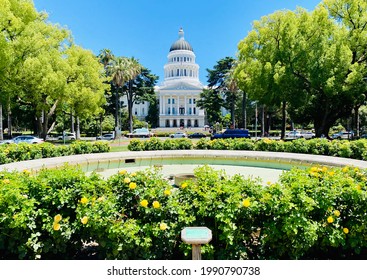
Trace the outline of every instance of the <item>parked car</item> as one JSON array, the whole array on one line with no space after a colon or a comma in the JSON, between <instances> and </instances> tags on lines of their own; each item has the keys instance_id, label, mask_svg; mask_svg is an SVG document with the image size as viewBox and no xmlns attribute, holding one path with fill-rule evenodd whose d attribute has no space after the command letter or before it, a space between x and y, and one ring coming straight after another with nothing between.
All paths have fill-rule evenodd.
<instances>
[{"instance_id":1,"label":"parked car","mask_svg":"<svg viewBox=\"0 0 367 280\"><path fill-rule=\"evenodd\" d=\"M249 132L248 130L240 129L228 129L221 133L215 134L211 136L211 140L216 139L235 138L249 138L251 137Z\"/></svg>"},{"instance_id":2,"label":"parked car","mask_svg":"<svg viewBox=\"0 0 367 280\"><path fill-rule=\"evenodd\" d=\"M43 143L44 141L44 140L34 136L22 135L23 136L18 136L13 139L13 142L17 144L21 143L25 143L34 144Z\"/></svg>"},{"instance_id":3,"label":"parked car","mask_svg":"<svg viewBox=\"0 0 367 280\"><path fill-rule=\"evenodd\" d=\"M286 139L296 139L300 138L311 139L315 137L315 134L313 132L309 131L302 131L294 130L286 134Z\"/></svg>"},{"instance_id":4,"label":"parked car","mask_svg":"<svg viewBox=\"0 0 367 280\"><path fill-rule=\"evenodd\" d=\"M188 135L188 138L195 139L193 138L198 138L198 139L202 138L206 138L206 135L203 133L198 132Z\"/></svg>"},{"instance_id":5,"label":"parked car","mask_svg":"<svg viewBox=\"0 0 367 280\"><path fill-rule=\"evenodd\" d=\"M110 133L111 134L105 134L101 136L99 136L98 135L97 140L109 140L107 141L112 140L114 140L114 134Z\"/></svg>"},{"instance_id":6,"label":"parked car","mask_svg":"<svg viewBox=\"0 0 367 280\"><path fill-rule=\"evenodd\" d=\"M0 141L0 145L9 144L15 143L14 142L14 141L10 139L11 140L2 140Z\"/></svg>"},{"instance_id":7,"label":"parked car","mask_svg":"<svg viewBox=\"0 0 367 280\"><path fill-rule=\"evenodd\" d=\"M332 138L335 139L353 139L354 137L354 132L352 131L342 131L337 133L336 133L332 135Z\"/></svg>"},{"instance_id":8,"label":"parked car","mask_svg":"<svg viewBox=\"0 0 367 280\"><path fill-rule=\"evenodd\" d=\"M175 133L170 135L170 138L186 138L187 136L187 134L183 132L177 132Z\"/></svg>"},{"instance_id":9,"label":"parked car","mask_svg":"<svg viewBox=\"0 0 367 280\"><path fill-rule=\"evenodd\" d=\"M59 136L58 139L59 140L76 140L76 134L74 133L68 132L64 132L63 135Z\"/></svg>"},{"instance_id":10,"label":"parked car","mask_svg":"<svg viewBox=\"0 0 367 280\"><path fill-rule=\"evenodd\" d=\"M130 138L139 137L144 138L148 138L154 135L149 131L149 129L147 128L141 128L137 129L134 129L132 133L128 133L127 136Z\"/></svg>"}]
</instances>

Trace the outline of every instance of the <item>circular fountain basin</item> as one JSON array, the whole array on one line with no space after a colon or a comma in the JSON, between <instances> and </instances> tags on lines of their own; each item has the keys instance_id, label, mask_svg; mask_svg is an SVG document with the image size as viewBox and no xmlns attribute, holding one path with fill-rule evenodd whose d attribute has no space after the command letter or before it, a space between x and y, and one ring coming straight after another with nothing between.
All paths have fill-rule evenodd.
<instances>
[{"instance_id":1,"label":"circular fountain basin","mask_svg":"<svg viewBox=\"0 0 367 280\"><path fill-rule=\"evenodd\" d=\"M365 161L334 157L303 154L251 151L196 150L170 150L168 151L157 151L123 152L77 155L53 158L40 159L1 165L0 170L6 170L10 171L15 170L21 171L26 169L36 171L43 168L56 168L66 164L79 166L86 172L97 172L106 177L116 174L117 170L124 169L128 171L133 171L145 169L154 166L160 166L164 175L172 175L184 173L192 173L197 166L208 165L216 169L224 170L229 175L240 174L255 177L259 177L264 181L274 182L283 171L289 170L295 166L305 168L312 165L335 166L351 166L366 169L367 165Z\"/></svg>"}]
</instances>

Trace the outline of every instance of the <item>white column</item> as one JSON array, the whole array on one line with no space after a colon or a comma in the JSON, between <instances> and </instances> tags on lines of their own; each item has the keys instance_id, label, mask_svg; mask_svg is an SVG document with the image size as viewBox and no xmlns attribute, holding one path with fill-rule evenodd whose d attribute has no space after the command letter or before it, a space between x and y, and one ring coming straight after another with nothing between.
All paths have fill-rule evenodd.
<instances>
[{"instance_id":1,"label":"white column","mask_svg":"<svg viewBox=\"0 0 367 280\"><path fill-rule=\"evenodd\" d=\"M180 110L179 112L180 105L179 107L179 102L180 98L179 100L180 96L178 94L177 97L177 114L179 115Z\"/></svg>"},{"instance_id":2,"label":"white column","mask_svg":"<svg viewBox=\"0 0 367 280\"><path fill-rule=\"evenodd\" d=\"M172 103L173 100L171 99L173 99L171 94L170 99L170 115L172 115L173 103L172 105L173 101Z\"/></svg>"},{"instance_id":3,"label":"white column","mask_svg":"<svg viewBox=\"0 0 367 280\"><path fill-rule=\"evenodd\" d=\"M163 115L167 114L165 112L165 97L163 94L162 99L162 108L163 110L162 115Z\"/></svg>"},{"instance_id":4,"label":"white column","mask_svg":"<svg viewBox=\"0 0 367 280\"><path fill-rule=\"evenodd\" d=\"M184 99L184 104L185 102L184 107L185 108L184 111L185 109L184 115L187 115L187 97L185 94Z\"/></svg>"}]
</instances>

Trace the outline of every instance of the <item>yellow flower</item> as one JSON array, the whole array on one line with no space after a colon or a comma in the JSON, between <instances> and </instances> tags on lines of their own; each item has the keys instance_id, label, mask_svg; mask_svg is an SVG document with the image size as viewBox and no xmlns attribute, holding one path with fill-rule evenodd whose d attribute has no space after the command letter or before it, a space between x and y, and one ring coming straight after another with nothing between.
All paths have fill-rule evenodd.
<instances>
[{"instance_id":1,"label":"yellow flower","mask_svg":"<svg viewBox=\"0 0 367 280\"><path fill-rule=\"evenodd\" d=\"M330 215L327 219L328 224L329 223L333 223L334 222L334 218L331 216Z\"/></svg>"},{"instance_id":2,"label":"yellow flower","mask_svg":"<svg viewBox=\"0 0 367 280\"><path fill-rule=\"evenodd\" d=\"M89 219L88 218L87 216L83 216L85 217L81 218L81 223L85 225L86 224L87 224Z\"/></svg>"},{"instance_id":3,"label":"yellow flower","mask_svg":"<svg viewBox=\"0 0 367 280\"><path fill-rule=\"evenodd\" d=\"M54 217L54 221L57 223L61 221L62 220L62 216L59 214L58 214Z\"/></svg>"},{"instance_id":4,"label":"yellow flower","mask_svg":"<svg viewBox=\"0 0 367 280\"><path fill-rule=\"evenodd\" d=\"M5 184L9 184L10 182L10 180L8 179L4 179L3 182Z\"/></svg>"},{"instance_id":5,"label":"yellow flower","mask_svg":"<svg viewBox=\"0 0 367 280\"><path fill-rule=\"evenodd\" d=\"M319 170L319 168L317 167L312 167L311 170L311 172L316 172L316 174Z\"/></svg>"},{"instance_id":6,"label":"yellow flower","mask_svg":"<svg viewBox=\"0 0 367 280\"><path fill-rule=\"evenodd\" d=\"M349 229L347 228L343 228L343 232L346 234L350 233L349 232Z\"/></svg>"},{"instance_id":7,"label":"yellow flower","mask_svg":"<svg viewBox=\"0 0 367 280\"><path fill-rule=\"evenodd\" d=\"M130 174L131 177L135 177L137 174L138 173L134 172Z\"/></svg>"},{"instance_id":8,"label":"yellow flower","mask_svg":"<svg viewBox=\"0 0 367 280\"><path fill-rule=\"evenodd\" d=\"M60 224L56 222L56 223L53 224L53 229L56 231L60 230Z\"/></svg>"},{"instance_id":9,"label":"yellow flower","mask_svg":"<svg viewBox=\"0 0 367 280\"><path fill-rule=\"evenodd\" d=\"M337 217L341 216L340 215L340 211L338 210L334 210L334 215Z\"/></svg>"},{"instance_id":10,"label":"yellow flower","mask_svg":"<svg viewBox=\"0 0 367 280\"><path fill-rule=\"evenodd\" d=\"M26 169L24 170L23 171L24 174L28 174L28 175L32 173L28 170Z\"/></svg>"},{"instance_id":11,"label":"yellow flower","mask_svg":"<svg viewBox=\"0 0 367 280\"><path fill-rule=\"evenodd\" d=\"M357 166L355 169L354 167L354 172L359 172L359 168Z\"/></svg>"},{"instance_id":12,"label":"yellow flower","mask_svg":"<svg viewBox=\"0 0 367 280\"><path fill-rule=\"evenodd\" d=\"M160 222L160 230L162 230L162 231L167 229L168 228L167 224L162 222L161 224Z\"/></svg>"},{"instance_id":13,"label":"yellow flower","mask_svg":"<svg viewBox=\"0 0 367 280\"><path fill-rule=\"evenodd\" d=\"M146 208L148 205L149 204L147 200L145 199L141 201L140 204L141 206Z\"/></svg>"},{"instance_id":14,"label":"yellow flower","mask_svg":"<svg viewBox=\"0 0 367 280\"><path fill-rule=\"evenodd\" d=\"M136 184L135 182L131 182L129 185L129 188L133 190L134 189L135 189L137 185Z\"/></svg>"},{"instance_id":15,"label":"yellow flower","mask_svg":"<svg viewBox=\"0 0 367 280\"><path fill-rule=\"evenodd\" d=\"M332 176L336 173L334 171L330 171L328 174L331 176Z\"/></svg>"},{"instance_id":16,"label":"yellow flower","mask_svg":"<svg viewBox=\"0 0 367 280\"><path fill-rule=\"evenodd\" d=\"M189 185L185 182L185 183L182 184L181 187L182 188L184 189L185 188Z\"/></svg>"},{"instance_id":17,"label":"yellow flower","mask_svg":"<svg viewBox=\"0 0 367 280\"><path fill-rule=\"evenodd\" d=\"M124 183L129 184L131 181L129 177L125 177L127 178L124 178Z\"/></svg>"},{"instance_id":18,"label":"yellow flower","mask_svg":"<svg viewBox=\"0 0 367 280\"><path fill-rule=\"evenodd\" d=\"M96 200L99 202L104 201L104 197L102 197L104 196L100 197Z\"/></svg>"},{"instance_id":19,"label":"yellow flower","mask_svg":"<svg viewBox=\"0 0 367 280\"><path fill-rule=\"evenodd\" d=\"M359 185L356 186L357 190L361 190L361 186Z\"/></svg>"},{"instance_id":20,"label":"yellow flower","mask_svg":"<svg viewBox=\"0 0 367 280\"><path fill-rule=\"evenodd\" d=\"M271 185L271 181L267 181L267 185Z\"/></svg>"},{"instance_id":21,"label":"yellow flower","mask_svg":"<svg viewBox=\"0 0 367 280\"><path fill-rule=\"evenodd\" d=\"M322 172L326 172L328 169L328 168L324 166L323 168L322 166Z\"/></svg>"},{"instance_id":22,"label":"yellow flower","mask_svg":"<svg viewBox=\"0 0 367 280\"><path fill-rule=\"evenodd\" d=\"M121 175L123 175L127 173L127 171L125 170L120 170L119 173Z\"/></svg>"},{"instance_id":23,"label":"yellow flower","mask_svg":"<svg viewBox=\"0 0 367 280\"><path fill-rule=\"evenodd\" d=\"M167 188L164 192L164 195L169 196L171 193L172 192L168 189Z\"/></svg>"},{"instance_id":24,"label":"yellow flower","mask_svg":"<svg viewBox=\"0 0 367 280\"><path fill-rule=\"evenodd\" d=\"M80 202L83 204L87 204L88 203L88 199L86 197L82 197L84 198L81 198Z\"/></svg>"},{"instance_id":25,"label":"yellow flower","mask_svg":"<svg viewBox=\"0 0 367 280\"><path fill-rule=\"evenodd\" d=\"M349 170L348 166L347 166L343 168L342 171L343 172L345 173L349 171Z\"/></svg>"},{"instance_id":26,"label":"yellow flower","mask_svg":"<svg viewBox=\"0 0 367 280\"><path fill-rule=\"evenodd\" d=\"M156 209L160 208L160 203L158 201L154 201L152 205L154 206L152 207Z\"/></svg>"},{"instance_id":27,"label":"yellow flower","mask_svg":"<svg viewBox=\"0 0 367 280\"><path fill-rule=\"evenodd\" d=\"M251 203L250 204L250 199L246 198L248 199L243 200L242 205L243 203L243 206L247 208L248 207L249 207Z\"/></svg>"}]
</instances>

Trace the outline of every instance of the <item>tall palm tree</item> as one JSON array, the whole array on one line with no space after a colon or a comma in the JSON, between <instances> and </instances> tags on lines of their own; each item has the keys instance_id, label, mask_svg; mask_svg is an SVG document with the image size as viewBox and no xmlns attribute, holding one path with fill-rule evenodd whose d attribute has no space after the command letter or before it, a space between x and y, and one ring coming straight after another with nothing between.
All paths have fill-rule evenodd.
<instances>
[{"instance_id":1,"label":"tall palm tree","mask_svg":"<svg viewBox=\"0 0 367 280\"><path fill-rule=\"evenodd\" d=\"M115 102L116 102L115 121L115 126L117 130L121 130L120 118L119 120L119 115L120 105L119 107L120 100L119 102L120 97L119 93L126 82L130 80L130 76L127 58L123 57L117 57L112 60L110 64L108 64L108 75L110 75L112 79L111 80L112 83L115 87L116 91L115 93L116 97Z\"/></svg>"},{"instance_id":2,"label":"tall palm tree","mask_svg":"<svg viewBox=\"0 0 367 280\"><path fill-rule=\"evenodd\" d=\"M142 65L133 57L127 59L128 63L130 77L129 78L127 95L129 123L129 128L130 134L133 130L133 115L132 110L134 102L133 81L141 74L142 70Z\"/></svg>"}]
</instances>

